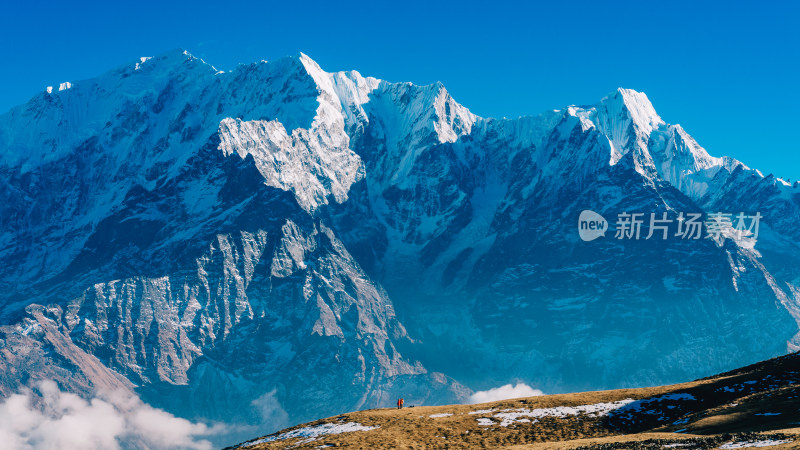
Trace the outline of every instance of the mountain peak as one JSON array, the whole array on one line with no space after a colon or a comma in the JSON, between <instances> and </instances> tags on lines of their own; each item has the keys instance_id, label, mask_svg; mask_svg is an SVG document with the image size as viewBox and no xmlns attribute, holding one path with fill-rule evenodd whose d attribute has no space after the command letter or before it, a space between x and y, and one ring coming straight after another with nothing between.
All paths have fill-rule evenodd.
<instances>
[{"instance_id":1,"label":"mountain peak","mask_svg":"<svg viewBox=\"0 0 800 450\"><path fill-rule=\"evenodd\" d=\"M300 52L297 59L301 64L307 73L319 84L324 80L330 78L328 73L323 70L317 62L304 53ZM328 80L325 87L330 83Z\"/></svg>"},{"instance_id":2,"label":"mountain peak","mask_svg":"<svg viewBox=\"0 0 800 450\"><path fill-rule=\"evenodd\" d=\"M631 120L636 124L638 128L646 132L650 131L665 123L657 113L649 99L645 93L621 87L600 102L607 101L617 103L622 107L627 110Z\"/></svg>"},{"instance_id":3,"label":"mountain peak","mask_svg":"<svg viewBox=\"0 0 800 450\"><path fill-rule=\"evenodd\" d=\"M183 63L187 61L198 62L203 65L213 67L202 59L195 56L186 50L181 48L176 48L160 54L152 58L155 61L160 61L169 65L175 65Z\"/></svg>"},{"instance_id":4,"label":"mountain peak","mask_svg":"<svg viewBox=\"0 0 800 450\"><path fill-rule=\"evenodd\" d=\"M128 72L132 66L137 71L144 68L152 67L155 72L171 72L177 68L188 68L197 69L208 68L209 71L217 72L217 69L200 58L193 55L187 51L181 48L177 48L152 56L146 56L138 58L131 63L127 63L116 70L123 72Z\"/></svg>"}]
</instances>

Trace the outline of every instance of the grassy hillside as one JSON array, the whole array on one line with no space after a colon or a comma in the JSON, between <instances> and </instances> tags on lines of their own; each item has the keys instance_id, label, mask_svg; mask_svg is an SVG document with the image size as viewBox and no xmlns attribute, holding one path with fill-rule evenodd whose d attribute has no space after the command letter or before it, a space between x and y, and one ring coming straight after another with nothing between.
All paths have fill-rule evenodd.
<instances>
[{"instance_id":1,"label":"grassy hillside","mask_svg":"<svg viewBox=\"0 0 800 450\"><path fill-rule=\"evenodd\" d=\"M551 449L671 448L688 449L766 447L771 449L800 448L800 356L796 353L715 376L687 383L665 386L532 397L481 404L376 409L356 412L311 422L244 443L239 446L247 449L343 447L348 448L508 448Z\"/></svg>"}]
</instances>

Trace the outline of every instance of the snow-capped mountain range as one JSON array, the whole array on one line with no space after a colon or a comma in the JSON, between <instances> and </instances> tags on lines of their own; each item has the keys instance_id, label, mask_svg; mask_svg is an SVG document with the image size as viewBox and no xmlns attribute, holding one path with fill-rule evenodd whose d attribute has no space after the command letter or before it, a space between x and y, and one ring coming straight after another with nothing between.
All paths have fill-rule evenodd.
<instances>
[{"instance_id":1,"label":"snow-capped mountain range","mask_svg":"<svg viewBox=\"0 0 800 450\"><path fill-rule=\"evenodd\" d=\"M664 123L645 94L621 88L591 106L575 106L517 119L482 119L455 101L440 83L427 86L382 81L352 72L327 73L306 55L244 65L225 73L181 50L139 59L97 77L48 88L0 117L0 394L7 396L42 379L55 379L63 388L89 397L101 389L130 389L152 404L186 418L280 427L349 410L388 405L400 395L410 404L460 402L473 391L519 380L550 392L660 384L711 374L800 348L800 230L800 188L782 179L764 175L729 157L711 157L681 126ZM588 243L578 239L577 216L586 208L611 218L620 213L758 212L763 216L756 247L728 238L721 247L711 240L618 240L611 235Z\"/></svg>"}]
</instances>

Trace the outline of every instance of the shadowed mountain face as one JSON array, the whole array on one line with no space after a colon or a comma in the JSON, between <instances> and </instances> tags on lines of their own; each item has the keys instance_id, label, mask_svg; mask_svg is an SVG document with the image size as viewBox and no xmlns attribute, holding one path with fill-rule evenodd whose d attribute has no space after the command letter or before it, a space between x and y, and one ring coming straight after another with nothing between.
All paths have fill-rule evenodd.
<instances>
[{"instance_id":1,"label":"shadowed mountain face","mask_svg":"<svg viewBox=\"0 0 800 450\"><path fill-rule=\"evenodd\" d=\"M729 158L713 158L678 125L664 124L644 94L620 88L593 106L567 108L513 120L481 119L453 100L443 86L384 82L352 72L326 73L306 56L240 66L223 73L182 50L130 63L101 76L44 92L0 117L0 287L2 393L7 395L42 378L56 379L64 387L88 396L98 389L135 389L145 400L185 417L277 427L321 415L384 405L399 395L416 404L463 401L471 391L519 380L550 392L671 382L723 370L797 348L800 290L798 284L800 198L797 188ZM675 237L679 213L761 213L758 241L728 234L723 242ZM601 214L612 225L606 236L587 243L578 238L578 217L585 208ZM640 240L614 238L616 219L620 213L645 214ZM648 238L651 212L672 222L668 239Z\"/></svg>"}]
</instances>

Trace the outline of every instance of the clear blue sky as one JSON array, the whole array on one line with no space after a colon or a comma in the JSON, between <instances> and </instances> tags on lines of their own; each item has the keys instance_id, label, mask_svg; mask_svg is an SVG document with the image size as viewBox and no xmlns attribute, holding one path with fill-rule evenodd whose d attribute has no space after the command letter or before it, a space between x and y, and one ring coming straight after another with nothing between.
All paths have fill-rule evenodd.
<instances>
[{"instance_id":1,"label":"clear blue sky","mask_svg":"<svg viewBox=\"0 0 800 450\"><path fill-rule=\"evenodd\" d=\"M800 180L800 85L800 2L618 2L609 7L598 1L507 2L498 0L479 3L406 1L399 4L355 1L297 2L212 1L198 0L161 5L151 1L118 2L5 2L0 20L0 112L24 102L47 85L92 77L127 61L181 47L225 71L237 64L305 52L328 71L356 69L363 74L394 81L410 81L420 84L442 81L457 100L481 116L514 117L573 104L592 104L619 85L646 92L665 121L682 124L713 155L729 154L762 171Z\"/></svg>"}]
</instances>

